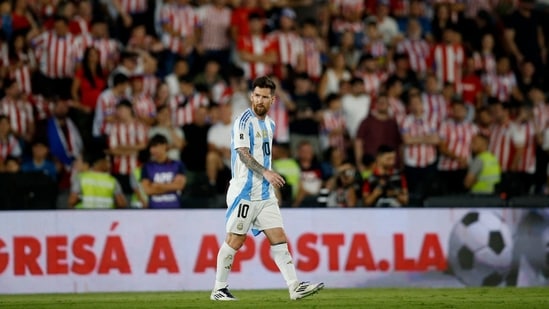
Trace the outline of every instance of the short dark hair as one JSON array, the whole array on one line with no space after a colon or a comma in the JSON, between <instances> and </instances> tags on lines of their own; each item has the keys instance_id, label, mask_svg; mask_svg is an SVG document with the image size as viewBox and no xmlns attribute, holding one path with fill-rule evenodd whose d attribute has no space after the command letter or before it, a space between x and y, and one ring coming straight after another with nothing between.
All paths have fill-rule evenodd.
<instances>
[{"instance_id":1,"label":"short dark hair","mask_svg":"<svg viewBox=\"0 0 549 309\"><path fill-rule=\"evenodd\" d=\"M352 84L350 85L359 84L363 84L364 82L362 78L358 77L353 77L350 82Z\"/></svg>"},{"instance_id":2,"label":"short dark hair","mask_svg":"<svg viewBox=\"0 0 549 309\"><path fill-rule=\"evenodd\" d=\"M191 75L187 74L186 75L182 75L178 77L179 84L180 83L194 84L193 83L193 79Z\"/></svg>"},{"instance_id":3,"label":"short dark hair","mask_svg":"<svg viewBox=\"0 0 549 309\"><path fill-rule=\"evenodd\" d=\"M259 77L254 80L252 85L252 89L255 89L256 87L261 88L268 88L271 90L271 94L274 94L275 89L276 91L276 86L274 82L270 77L266 76L261 76L263 77Z\"/></svg>"},{"instance_id":4,"label":"short dark hair","mask_svg":"<svg viewBox=\"0 0 549 309\"><path fill-rule=\"evenodd\" d=\"M107 155L104 151L94 150L95 151L91 151L84 153L83 158L84 162L85 162L91 167L97 163L98 161L105 160L107 159Z\"/></svg>"},{"instance_id":5,"label":"short dark hair","mask_svg":"<svg viewBox=\"0 0 549 309\"><path fill-rule=\"evenodd\" d=\"M160 134L155 134L154 137L153 135L149 141L149 147L160 145L166 145L168 144L168 140L167 139L164 135Z\"/></svg>"},{"instance_id":6,"label":"short dark hair","mask_svg":"<svg viewBox=\"0 0 549 309\"><path fill-rule=\"evenodd\" d=\"M465 106L465 102L461 96L459 95L453 95L450 101L451 106L458 105L460 105Z\"/></svg>"},{"instance_id":7,"label":"short dark hair","mask_svg":"<svg viewBox=\"0 0 549 309\"><path fill-rule=\"evenodd\" d=\"M121 99L116 106L116 109L124 107L129 108L131 110L133 110L133 107L132 102L127 99Z\"/></svg>"},{"instance_id":8,"label":"short dark hair","mask_svg":"<svg viewBox=\"0 0 549 309\"><path fill-rule=\"evenodd\" d=\"M121 84L128 83L129 81L129 77L126 75L122 73L118 73L114 75L113 80L113 86L117 86Z\"/></svg>"},{"instance_id":9,"label":"short dark hair","mask_svg":"<svg viewBox=\"0 0 549 309\"><path fill-rule=\"evenodd\" d=\"M391 88L398 83L403 83L395 76L388 78L388 80L386 82L386 88L387 90Z\"/></svg>"},{"instance_id":10,"label":"short dark hair","mask_svg":"<svg viewBox=\"0 0 549 309\"><path fill-rule=\"evenodd\" d=\"M36 139L32 140L31 145L33 147L38 145L42 145L46 147L49 147L49 143L47 139L47 138L43 137L45 138L34 138Z\"/></svg>"},{"instance_id":11,"label":"short dark hair","mask_svg":"<svg viewBox=\"0 0 549 309\"><path fill-rule=\"evenodd\" d=\"M394 152L396 151L394 147L387 145L380 145L377 150L377 156L389 153Z\"/></svg>"},{"instance_id":12,"label":"short dark hair","mask_svg":"<svg viewBox=\"0 0 549 309\"><path fill-rule=\"evenodd\" d=\"M256 19L254 20L259 20L263 19L263 17L260 13L256 12L253 12L248 15L248 20L250 21Z\"/></svg>"},{"instance_id":13,"label":"short dark hair","mask_svg":"<svg viewBox=\"0 0 549 309\"><path fill-rule=\"evenodd\" d=\"M302 26L306 26L305 25L316 27L317 25L317 20L314 18L312 18L308 17L310 18L305 18L302 22Z\"/></svg>"},{"instance_id":14,"label":"short dark hair","mask_svg":"<svg viewBox=\"0 0 549 309\"><path fill-rule=\"evenodd\" d=\"M5 158L4 163L9 163L7 162L12 161L18 164L22 163L21 162L21 161L18 157L11 155L9 155Z\"/></svg>"},{"instance_id":15,"label":"short dark hair","mask_svg":"<svg viewBox=\"0 0 549 309\"><path fill-rule=\"evenodd\" d=\"M488 137L486 134L480 133L479 134L475 135L488 145L490 141L489 135Z\"/></svg>"},{"instance_id":16,"label":"short dark hair","mask_svg":"<svg viewBox=\"0 0 549 309\"><path fill-rule=\"evenodd\" d=\"M325 99L325 105L328 106L332 102L340 99L342 97L337 93L331 93L327 95Z\"/></svg>"},{"instance_id":17,"label":"short dark hair","mask_svg":"<svg viewBox=\"0 0 549 309\"><path fill-rule=\"evenodd\" d=\"M62 15L58 14L57 13L54 17L54 22L62 21L64 23L68 25L69 21L68 18Z\"/></svg>"},{"instance_id":18,"label":"short dark hair","mask_svg":"<svg viewBox=\"0 0 549 309\"><path fill-rule=\"evenodd\" d=\"M370 154L364 154L361 159L361 163L365 166L369 166L375 162L375 158Z\"/></svg>"}]
</instances>

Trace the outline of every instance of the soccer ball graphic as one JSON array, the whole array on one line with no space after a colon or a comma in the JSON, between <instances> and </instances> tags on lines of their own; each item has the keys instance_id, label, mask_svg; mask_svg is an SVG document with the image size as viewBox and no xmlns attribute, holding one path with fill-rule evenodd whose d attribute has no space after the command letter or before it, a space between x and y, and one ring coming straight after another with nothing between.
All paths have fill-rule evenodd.
<instances>
[{"instance_id":1,"label":"soccer ball graphic","mask_svg":"<svg viewBox=\"0 0 549 309\"><path fill-rule=\"evenodd\" d=\"M470 211L463 216L462 219L455 224L450 234L448 260L455 276L467 286L498 286L504 281L512 265L512 257L513 249L511 232L507 224L495 213L488 211Z\"/></svg>"}]
</instances>

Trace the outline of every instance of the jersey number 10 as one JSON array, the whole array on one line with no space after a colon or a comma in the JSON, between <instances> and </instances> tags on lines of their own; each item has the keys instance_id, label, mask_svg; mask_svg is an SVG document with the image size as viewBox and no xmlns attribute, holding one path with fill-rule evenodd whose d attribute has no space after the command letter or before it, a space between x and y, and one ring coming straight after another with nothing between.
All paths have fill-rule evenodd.
<instances>
[{"instance_id":1,"label":"jersey number 10","mask_svg":"<svg viewBox=\"0 0 549 309\"><path fill-rule=\"evenodd\" d=\"M241 204L243 203L239 204L238 209L237 217L242 218L246 218L249 210L249 205L247 204Z\"/></svg>"}]
</instances>

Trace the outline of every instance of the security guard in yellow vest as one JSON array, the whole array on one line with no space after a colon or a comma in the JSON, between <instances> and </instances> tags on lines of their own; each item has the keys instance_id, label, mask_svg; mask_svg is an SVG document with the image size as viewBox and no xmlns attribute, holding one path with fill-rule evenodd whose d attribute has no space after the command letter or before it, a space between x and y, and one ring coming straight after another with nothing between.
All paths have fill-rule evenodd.
<instances>
[{"instance_id":1,"label":"security guard in yellow vest","mask_svg":"<svg viewBox=\"0 0 549 309\"><path fill-rule=\"evenodd\" d=\"M501 169L497 158L492 153L488 151L488 146L489 142L487 137L482 135L476 135L472 141L471 148L475 156L469 167L469 169L464 182L465 187L470 189L470 192L474 194L494 194L496 185L501 181Z\"/></svg>"},{"instance_id":2,"label":"security guard in yellow vest","mask_svg":"<svg viewBox=\"0 0 549 309\"><path fill-rule=\"evenodd\" d=\"M116 179L109 174L110 164L108 156L102 153L86 155L86 159L91 169L83 172L76 176L71 185L71 190L68 203L70 208L99 209L108 209L117 207L121 208L127 206L127 202L120 185Z\"/></svg>"}]
</instances>

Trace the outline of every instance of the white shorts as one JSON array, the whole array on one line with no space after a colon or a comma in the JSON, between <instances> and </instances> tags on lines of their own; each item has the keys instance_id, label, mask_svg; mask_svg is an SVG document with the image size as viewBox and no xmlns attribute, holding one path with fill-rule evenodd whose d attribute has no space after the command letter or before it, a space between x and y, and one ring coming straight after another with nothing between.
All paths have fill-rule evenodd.
<instances>
[{"instance_id":1,"label":"white shorts","mask_svg":"<svg viewBox=\"0 0 549 309\"><path fill-rule=\"evenodd\" d=\"M259 201L248 201L238 198L229 204L229 208L227 212L226 232L243 235L248 233L250 229L253 229L256 236L259 232L267 229L274 228L283 227L282 217L280 211L277 198Z\"/></svg>"}]
</instances>

